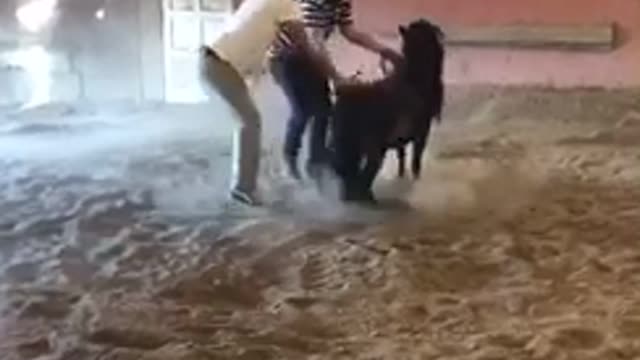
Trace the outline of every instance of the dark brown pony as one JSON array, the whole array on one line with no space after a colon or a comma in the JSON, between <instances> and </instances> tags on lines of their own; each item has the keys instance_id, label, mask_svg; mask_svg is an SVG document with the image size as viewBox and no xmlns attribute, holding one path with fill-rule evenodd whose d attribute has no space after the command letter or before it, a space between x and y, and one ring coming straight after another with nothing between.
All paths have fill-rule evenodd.
<instances>
[{"instance_id":1,"label":"dark brown pony","mask_svg":"<svg viewBox=\"0 0 640 360\"><path fill-rule=\"evenodd\" d=\"M439 27L422 18L398 29L402 39L403 62L395 64L393 71L380 80L368 83L344 85L336 88L336 100L332 127L333 137L333 167L342 183L342 198L347 201L376 201L371 188L381 167L387 150L392 148L396 150L399 162L398 176L404 176L406 145L411 143L413 148L412 169L414 177L419 177L421 172L421 162L433 119L439 120L443 106L444 90L442 78L444 56L443 33Z\"/></svg>"}]
</instances>

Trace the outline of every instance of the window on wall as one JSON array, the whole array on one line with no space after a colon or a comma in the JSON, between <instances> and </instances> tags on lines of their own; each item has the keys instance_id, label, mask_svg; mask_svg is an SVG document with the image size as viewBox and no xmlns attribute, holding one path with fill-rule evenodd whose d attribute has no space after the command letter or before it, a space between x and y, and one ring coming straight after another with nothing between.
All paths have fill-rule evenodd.
<instances>
[{"instance_id":1,"label":"window on wall","mask_svg":"<svg viewBox=\"0 0 640 360\"><path fill-rule=\"evenodd\" d=\"M203 11L226 11L233 7L236 4L240 3L240 0L168 0L168 8L172 10L179 11L195 11L196 9L200 9Z\"/></svg>"},{"instance_id":2,"label":"window on wall","mask_svg":"<svg viewBox=\"0 0 640 360\"><path fill-rule=\"evenodd\" d=\"M194 11L198 8L204 11L226 11L228 8L228 3L231 3L231 1L223 0L170 0L170 7L172 10L185 11Z\"/></svg>"},{"instance_id":3,"label":"window on wall","mask_svg":"<svg viewBox=\"0 0 640 360\"><path fill-rule=\"evenodd\" d=\"M195 51L200 44L208 42L216 33L224 19L233 9L232 0L167 0L166 14L166 18L168 22L168 37L170 50L183 51Z\"/></svg>"},{"instance_id":4,"label":"window on wall","mask_svg":"<svg viewBox=\"0 0 640 360\"><path fill-rule=\"evenodd\" d=\"M225 20L233 10L235 0L164 0L164 27L166 87L166 97L168 101L186 102L195 101L202 97L194 71L197 67L197 59L198 49L201 44L210 43L218 33Z\"/></svg>"},{"instance_id":5,"label":"window on wall","mask_svg":"<svg viewBox=\"0 0 640 360\"><path fill-rule=\"evenodd\" d=\"M211 0L200 0L200 8L204 11L226 11L230 9L231 1Z\"/></svg>"},{"instance_id":6,"label":"window on wall","mask_svg":"<svg viewBox=\"0 0 640 360\"><path fill-rule=\"evenodd\" d=\"M192 0L169 0L169 7L171 10L182 11L191 11L195 10L194 1Z\"/></svg>"}]
</instances>

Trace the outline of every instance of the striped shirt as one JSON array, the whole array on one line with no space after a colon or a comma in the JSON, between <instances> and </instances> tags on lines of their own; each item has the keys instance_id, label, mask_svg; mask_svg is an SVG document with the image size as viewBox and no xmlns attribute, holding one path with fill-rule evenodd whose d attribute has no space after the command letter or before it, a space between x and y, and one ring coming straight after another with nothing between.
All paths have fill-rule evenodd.
<instances>
[{"instance_id":1,"label":"striped shirt","mask_svg":"<svg viewBox=\"0 0 640 360\"><path fill-rule=\"evenodd\" d=\"M305 25L309 28L324 30L326 38L338 27L353 24L352 13L352 9L351 0L299 0Z\"/></svg>"},{"instance_id":2,"label":"striped shirt","mask_svg":"<svg viewBox=\"0 0 640 360\"><path fill-rule=\"evenodd\" d=\"M302 13L302 20L304 24L308 29L317 30L321 32L323 40L326 40L335 30L338 27L350 25L353 23L352 14L352 7L351 0L290 0L298 3ZM275 55L292 47L292 37L288 32L286 27L282 27L270 51L271 56Z\"/></svg>"}]
</instances>

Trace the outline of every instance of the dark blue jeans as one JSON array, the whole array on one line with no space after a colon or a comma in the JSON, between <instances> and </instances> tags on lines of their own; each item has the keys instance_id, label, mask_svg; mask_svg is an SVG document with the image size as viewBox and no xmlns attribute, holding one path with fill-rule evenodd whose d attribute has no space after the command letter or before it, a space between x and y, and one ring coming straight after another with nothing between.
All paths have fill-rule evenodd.
<instances>
[{"instance_id":1,"label":"dark blue jeans","mask_svg":"<svg viewBox=\"0 0 640 360\"><path fill-rule=\"evenodd\" d=\"M276 55L270 62L271 72L276 82L282 89L290 105L291 113L286 129L284 149L285 156L296 159L302 143L302 138L308 123L311 121L311 133L309 139L309 154L308 165L314 165L324 163L327 159L327 134L329 117L331 109L330 91L327 78L323 74L319 74L305 57L294 52L287 52Z\"/></svg>"}]
</instances>

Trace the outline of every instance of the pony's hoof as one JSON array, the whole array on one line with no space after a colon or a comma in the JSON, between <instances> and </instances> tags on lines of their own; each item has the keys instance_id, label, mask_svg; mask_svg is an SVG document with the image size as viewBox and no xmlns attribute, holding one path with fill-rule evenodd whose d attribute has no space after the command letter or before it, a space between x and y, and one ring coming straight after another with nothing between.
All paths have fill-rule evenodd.
<instances>
[{"instance_id":1,"label":"pony's hoof","mask_svg":"<svg viewBox=\"0 0 640 360\"><path fill-rule=\"evenodd\" d=\"M361 193L359 197L358 201L369 205L374 205L378 203L372 191L368 190Z\"/></svg>"},{"instance_id":2,"label":"pony's hoof","mask_svg":"<svg viewBox=\"0 0 640 360\"><path fill-rule=\"evenodd\" d=\"M361 206L365 207L374 208L378 206L380 204L375 200L362 200L364 201L360 201Z\"/></svg>"},{"instance_id":3,"label":"pony's hoof","mask_svg":"<svg viewBox=\"0 0 640 360\"><path fill-rule=\"evenodd\" d=\"M354 191L349 191L343 190L342 194L341 195L341 200L344 202L355 202L359 201L359 197L358 197L356 192Z\"/></svg>"},{"instance_id":4,"label":"pony's hoof","mask_svg":"<svg viewBox=\"0 0 640 360\"><path fill-rule=\"evenodd\" d=\"M343 202L352 203L368 204L371 205L377 204L377 201L371 191L346 191L342 194L341 198Z\"/></svg>"},{"instance_id":5,"label":"pony's hoof","mask_svg":"<svg viewBox=\"0 0 640 360\"><path fill-rule=\"evenodd\" d=\"M371 205L377 205L378 203L377 199L376 199L373 197L368 197L364 199L363 198L363 202L366 204Z\"/></svg>"}]
</instances>

